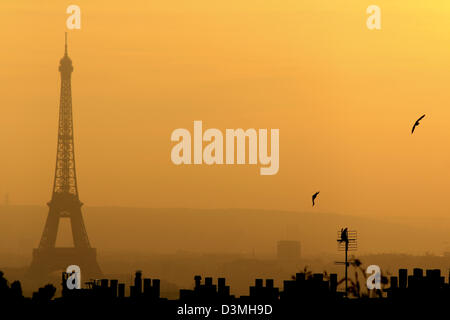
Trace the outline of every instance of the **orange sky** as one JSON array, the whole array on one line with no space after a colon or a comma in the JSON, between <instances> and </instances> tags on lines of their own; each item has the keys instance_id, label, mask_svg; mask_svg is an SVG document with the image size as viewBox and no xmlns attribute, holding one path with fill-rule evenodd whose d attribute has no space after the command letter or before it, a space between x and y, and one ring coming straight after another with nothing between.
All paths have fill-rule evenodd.
<instances>
[{"instance_id":1,"label":"orange sky","mask_svg":"<svg viewBox=\"0 0 450 320\"><path fill-rule=\"evenodd\" d=\"M69 53L74 65L72 81L77 169L80 197L86 205L213 208L240 207L311 211L311 194L320 189L317 211L380 217L445 217L449 213L448 192L450 188L450 89L450 4L445 0L429 2L409 0L368 2L351 0L342 5L333 0L287 1L234 0L230 1L149 1L139 0L117 1L21 1L5 0L0 3L0 38L2 42L0 82L1 115L0 120L0 196L8 192L12 203L44 205L50 198L55 163L59 94L58 61L63 56L66 7L70 4L80 5L82 14L82 29L69 31ZM260 176L258 166L176 166L170 161L171 132L178 127L193 130L193 120L202 120L204 128L276 128L280 129L280 167L277 176ZM366 27L366 7L372 4L380 5L382 12L382 31L369 31ZM413 136L409 133L414 120L425 113L426 117Z\"/></svg>"}]
</instances>

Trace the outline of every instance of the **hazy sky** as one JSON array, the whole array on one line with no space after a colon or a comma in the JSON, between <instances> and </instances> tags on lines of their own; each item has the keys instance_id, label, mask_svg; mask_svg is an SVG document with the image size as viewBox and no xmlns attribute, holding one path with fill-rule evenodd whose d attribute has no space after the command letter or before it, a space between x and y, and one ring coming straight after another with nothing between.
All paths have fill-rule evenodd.
<instances>
[{"instance_id":1,"label":"hazy sky","mask_svg":"<svg viewBox=\"0 0 450 320\"><path fill-rule=\"evenodd\" d=\"M64 52L65 10L70 3L80 5L82 15L82 29L69 31L69 53L74 65L72 83L77 169L80 197L86 205L213 208L237 207L311 211L311 195L320 189L317 211L381 217L388 216L444 217L449 213L450 167L450 59L450 3L444 0L426 2L417 0L377 1L294 0L274 1L239 0L111 1L25 1L5 0L0 3L1 70L0 75L0 196L8 192L12 203L43 205L50 200L55 163L60 79L57 65ZM170 161L171 132L178 127L193 130L193 120L202 120L204 128L280 128L280 169L276 176L260 176L259 165L227 166L176 166ZM366 26L366 7L376 3L382 10L382 31L369 31ZM427 115L412 137L410 133L413 122L423 113Z\"/></svg>"}]
</instances>

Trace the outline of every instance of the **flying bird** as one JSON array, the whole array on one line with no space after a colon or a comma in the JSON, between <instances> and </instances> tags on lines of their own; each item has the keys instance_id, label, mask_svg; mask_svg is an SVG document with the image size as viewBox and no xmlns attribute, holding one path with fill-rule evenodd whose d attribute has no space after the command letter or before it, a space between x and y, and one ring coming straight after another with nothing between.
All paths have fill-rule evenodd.
<instances>
[{"instance_id":1,"label":"flying bird","mask_svg":"<svg viewBox=\"0 0 450 320\"><path fill-rule=\"evenodd\" d=\"M413 134L416 127L420 124L419 121L423 119L425 116L425 114L423 115L418 119L416 121L413 126L411 134Z\"/></svg>"},{"instance_id":2,"label":"flying bird","mask_svg":"<svg viewBox=\"0 0 450 320\"><path fill-rule=\"evenodd\" d=\"M320 192L319 190L318 193L317 191L314 195L313 193L312 200L312 206L316 205L315 204L315 200Z\"/></svg>"}]
</instances>

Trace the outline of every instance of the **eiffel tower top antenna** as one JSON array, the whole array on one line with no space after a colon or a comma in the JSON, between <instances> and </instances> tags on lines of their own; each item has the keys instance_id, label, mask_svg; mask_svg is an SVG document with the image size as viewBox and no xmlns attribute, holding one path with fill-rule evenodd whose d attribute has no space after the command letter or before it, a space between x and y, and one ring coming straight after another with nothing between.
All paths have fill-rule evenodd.
<instances>
[{"instance_id":1,"label":"eiffel tower top antenna","mask_svg":"<svg viewBox=\"0 0 450 320\"><path fill-rule=\"evenodd\" d=\"M67 42L67 32L65 32L65 55L67 56L68 55Z\"/></svg>"}]
</instances>

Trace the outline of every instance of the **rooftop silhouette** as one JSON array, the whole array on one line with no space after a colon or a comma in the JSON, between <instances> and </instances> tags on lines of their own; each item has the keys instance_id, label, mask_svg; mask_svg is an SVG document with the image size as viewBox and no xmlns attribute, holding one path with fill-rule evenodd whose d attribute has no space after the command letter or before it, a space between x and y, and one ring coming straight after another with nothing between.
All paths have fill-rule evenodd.
<instances>
[{"instance_id":1,"label":"rooftop silhouette","mask_svg":"<svg viewBox=\"0 0 450 320\"><path fill-rule=\"evenodd\" d=\"M415 302L441 304L450 299L450 285L438 269L425 270L416 267L410 275L407 269L398 269L398 276L392 276L383 283L383 288L372 292L369 296L361 294L361 290L356 290L360 283L352 281L349 298L345 297L344 292L337 290L342 281L338 279L337 274L315 273L306 270L295 274L291 280L284 280L282 289L275 287L273 279L256 279L253 285L249 287L249 295L237 297L231 294L225 278L218 278L216 282L212 277L203 278L197 274L194 278L194 285L192 289L180 289L178 300L170 300L160 296L160 279L143 278L141 270L135 273L133 284L128 287L114 279L100 279L89 281L80 289L68 289L66 280L71 276L63 271L61 280L62 292L61 297L55 297L56 289L53 285L47 285L38 289L31 297L23 297L20 281L9 283L0 271L0 304L6 305L27 306L29 311L38 308L58 309L76 305L82 307L98 307L110 311L123 311L129 313L139 310L144 310L149 314L164 315L164 319L177 318L177 312L189 312L189 306L211 306L212 310L217 310L210 318L217 313L230 312L229 306L239 306L241 312L247 312L246 316L256 316L258 311L254 314L248 314L251 306L271 306L263 309L271 319L281 319L288 314L300 314L304 311L319 306L337 308L350 308L354 310L359 308L376 307L378 311L386 311L396 307L401 308Z\"/></svg>"}]
</instances>

